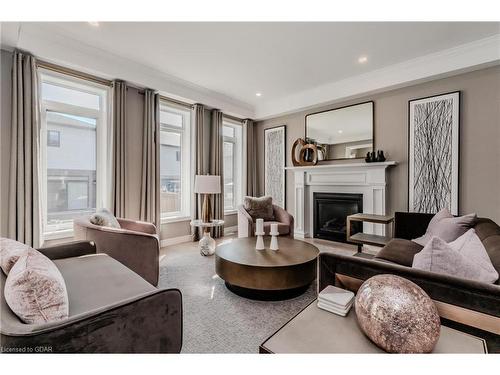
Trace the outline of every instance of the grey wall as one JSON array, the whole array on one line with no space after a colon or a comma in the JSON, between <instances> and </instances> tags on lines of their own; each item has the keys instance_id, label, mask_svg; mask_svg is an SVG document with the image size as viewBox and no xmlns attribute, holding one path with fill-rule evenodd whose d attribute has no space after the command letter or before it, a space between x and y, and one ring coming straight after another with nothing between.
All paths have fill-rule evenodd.
<instances>
[{"instance_id":1,"label":"grey wall","mask_svg":"<svg viewBox=\"0 0 500 375\"><path fill-rule=\"evenodd\" d=\"M10 130L11 124L11 80L12 58L12 53L1 50L0 63L0 84L1 88L0 93L0 148L0 201L0 236L7 236L8 201L9 171L11 134Z\"/></svg>"},{"instance_id":2,"label":"grey wall","mask_svg":"<svg viewBox=\"0 0 500 375\"><path fill-rule=\"evenodd\" d=\"M264 141L264 128L287 124L287 166L291 166L290 149L295 139L304 136L304 118L306 114L314 112L372 100L375 102L375 148L384 150L387 159L397 161L398 165L390 169L388 173L389 178L387 208L389 213L407 210L408 188L407 144L408 140L408 100L460 90L462 94L461 103L460 153L459 203L460 214L476 212L481 216L489 217L500 224L500 66L489 68L386 92L367 96L329 106L321 106L308 110L259 122L257 124L258 165L260 194L264 189L263 173L264 169L263 145ZM287 170L287 209L294 213L293 173Z\"/></svg>"}]
</instances>

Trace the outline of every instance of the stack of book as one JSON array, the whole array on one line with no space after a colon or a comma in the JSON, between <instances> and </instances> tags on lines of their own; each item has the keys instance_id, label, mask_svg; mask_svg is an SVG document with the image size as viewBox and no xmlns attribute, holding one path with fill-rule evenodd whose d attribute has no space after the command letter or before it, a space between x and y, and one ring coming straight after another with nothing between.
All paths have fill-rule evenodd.
<instances>
[{"instance_id":1,"label":"stack of book","mask_svg":"<svg viewBox=\"0 0 500 375\"><path fill-rule=\"evenodd\" d=\"M353 304L355 296L353 292L329 285L319 293L318 298L318 307L341 316L346 316Z\"/></svg>"}]
</instances>

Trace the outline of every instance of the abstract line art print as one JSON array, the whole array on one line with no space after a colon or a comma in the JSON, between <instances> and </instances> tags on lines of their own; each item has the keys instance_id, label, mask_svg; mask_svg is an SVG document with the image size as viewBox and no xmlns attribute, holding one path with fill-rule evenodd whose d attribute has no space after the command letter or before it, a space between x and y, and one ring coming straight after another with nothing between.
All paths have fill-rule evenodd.
<instances>
[{"instance_id":1,"label":"abstract line art print","mask_svg":"<svg viewBox=\"0 0 500 375\"><path fill-rule=\"evenodd\" d=\"M285 187L285 163L286 141L286 125L265 129L264 136L264 148L265 152L264 156L265 168L265 177L264 181L265 185L265 195L272 197L273 203L283 208L286 208Z\"/></svg>"},{"instance_id":2,"label":"abstract line art print","mask_svg":"<svg viewBox=\"0 0 500 375\"><path fill-rule=\"evenodd\" d=\"M446 94L409 101L409 153L408 157L409 167L409 180L408 208L410 212L435 213L444 208L448 208L452 214L458 215L458 184L459 162L459 125L460 91Z\"/></svg>"}]
</instances>

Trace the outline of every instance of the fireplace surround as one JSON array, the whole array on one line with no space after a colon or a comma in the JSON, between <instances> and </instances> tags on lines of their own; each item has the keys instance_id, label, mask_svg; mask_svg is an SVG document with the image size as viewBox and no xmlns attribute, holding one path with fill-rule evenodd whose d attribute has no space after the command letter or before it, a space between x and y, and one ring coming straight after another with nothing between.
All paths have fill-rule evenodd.
<instances>
[{"instance_id":1,"label":"fireplace surround","mask_svg":"<svg viewBox=\"0 0 500 375\"><path fill-rule=\"evenodd\" d=\"M294 237L299 238L314 237L314 193L331 193L358 194L362 196L362 213L386 215L387 168L397 164L393 161L382 162L368 163L363 162L335 164L323 164L314 166L296 167L286 167L286 169L292 171L294 175L294 191L293 202L295 222ZM379 225L375 226L371 223L362 223L362 229L364 233L384 235L385 228Z\"/></svg>"}]
</instances>

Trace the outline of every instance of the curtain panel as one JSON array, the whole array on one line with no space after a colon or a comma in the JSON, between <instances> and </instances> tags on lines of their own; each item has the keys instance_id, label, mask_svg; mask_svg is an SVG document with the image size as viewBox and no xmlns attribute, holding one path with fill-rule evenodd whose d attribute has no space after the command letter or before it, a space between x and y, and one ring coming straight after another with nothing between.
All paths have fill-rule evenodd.
<instances>
[{"instance_id":1,"label":"curtain panel","mask_svg":"<svg viewBox=\"0 0 500 375\"><path fill-rule=\"evenodd\" d=\"M154 223L159 234L161 225L160 208L160 144L159 139L160 135L159 122L159 95L155 94L154 90L145 89L144 108L143 135L143 143L142 176L141 187L140 220Z\"/></svg>"},{"instance_id":2,"label":"curtain panel","mask_svg":"<svg viewBox=\"0 0 500 375\"><path fill-rule=\"evenodd\" d=\"M256 142L255 135L254 122L249 119L245 119L243 122L244 129L246 133L247 147L247 152L246 169L247 173L246 180L246 196L258 196L257 175L256 165L257 161Z\"/></svg>"},{"instance_id":3,"label":"curtain panel","mask_svg":"<svg viewBox=\"0 0 500 375\"><path fill-rule=\"evenodd\" d=\"M112 131L112 160L111 167L112 171L111 178L111 211L118 217L126 217L125 209L126 207L126 197L125 193L126 187L126 133L126 93L127 87L126 82L115 80L113 84Z\"/></svg>"},{"instance_id":4,"label":"curtain panel","mask_svg":"<svg viewBox=\"0 0 500 375\"><path fill-rule=\"evenodd\" d=\"M205 134L204 113L205 107L201 104L195 104L192 109L193 125L193 137L194 151L192 157L194 157L194 169L192 177L192 181L194 181L196 175L203 175L205 171L203 166L204 158L204 138ZM191 214L193 220L198 220L201 216L201 198L199 194L193 193L193 196ZM200 238L200 229L193 226L192 229L192 240L197 242Z\"/></svg>"},{"instance_id":5,"label":"curtain panel","mask_svg":"<svg viewBox=\"0 0 500 375\"><path fill-rule=\"evenodd\" d=\"M36 64L36 60L32 55L16 50L13 55L12 82L11 144L12 148L10 168L8 232L9 237L33 247L39 247L42 243L42 226L40 185L40 128L38 90L38 82Z\"/></svg>"},{"instance_id":6,"label":"curtain panel","mask_svg":"<svg viewBox=\"0 0 500 375\"><path fill-rule=\"evenodd\" d=\"M211 122L209 162L209 173L212 175L220 176L221 182L221 194L214 194L212 201L213 218L219 220L224 220L224 192L223 159L223 113L219 110L213 109L211 113ZM212 234L213 238L222 237L224 232L224 226L221 226L212 228Z\"/></svg>"}]
</instances>

